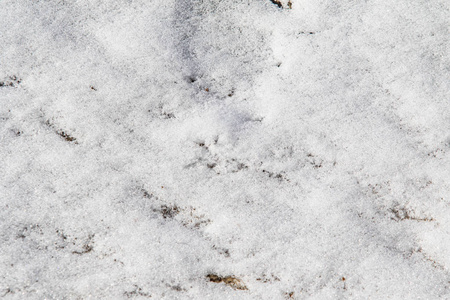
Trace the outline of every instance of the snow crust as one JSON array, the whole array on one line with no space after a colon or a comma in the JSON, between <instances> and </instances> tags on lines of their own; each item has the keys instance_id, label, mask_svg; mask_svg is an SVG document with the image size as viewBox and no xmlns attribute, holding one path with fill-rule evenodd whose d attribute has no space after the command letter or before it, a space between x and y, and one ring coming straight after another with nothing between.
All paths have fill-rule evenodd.
<instances>
[{"instance_id":1,"label":"snow crust","mask_svg":"<svg viewBox=\"0 0 450 300\"><path fill-rule=\"evenodd\" d=\"M367 1L295 0L274 3L269 0L111 0L45 1L3 0L0 17L0 299L450 299L450 61L449 40L450 6L448 1L401 0Z\"/></svg>"}]
</instances>

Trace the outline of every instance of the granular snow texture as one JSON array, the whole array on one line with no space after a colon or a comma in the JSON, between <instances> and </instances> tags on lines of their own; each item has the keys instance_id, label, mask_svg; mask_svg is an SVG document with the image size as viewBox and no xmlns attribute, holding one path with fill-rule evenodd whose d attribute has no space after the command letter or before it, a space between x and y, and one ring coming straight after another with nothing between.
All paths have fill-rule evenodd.
<instances>
[{"instance_id":1,"label":"granular snow texture","mask_svg":"<svg viewBox=\"0 0 450 300\"><path fill-rule=\"evenodd\" d=\"M446 0L374 0L368 1L286 0L77 0L2 0L0 14L0 299L444 299L450 299L450 2Z\"/></svg>"}]
</instances>

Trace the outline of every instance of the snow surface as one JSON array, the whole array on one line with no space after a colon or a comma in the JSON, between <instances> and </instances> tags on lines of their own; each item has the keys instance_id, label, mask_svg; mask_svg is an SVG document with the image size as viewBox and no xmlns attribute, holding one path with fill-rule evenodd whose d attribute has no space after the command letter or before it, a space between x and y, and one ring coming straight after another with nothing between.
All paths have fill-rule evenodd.
<instances>
[{"instance_id":1,"label":"snow surface","mask_svg":"<svg viewBox=\"0 0 450 300\"><path fill-rule=\"evenodd\" d=\"M9 299L450 299L450 2L446 0L376 0L366 1L296 0L273 3L269 0L77 0L2 0L0 18L0 298Z\"/></svg>"}]
</instances>

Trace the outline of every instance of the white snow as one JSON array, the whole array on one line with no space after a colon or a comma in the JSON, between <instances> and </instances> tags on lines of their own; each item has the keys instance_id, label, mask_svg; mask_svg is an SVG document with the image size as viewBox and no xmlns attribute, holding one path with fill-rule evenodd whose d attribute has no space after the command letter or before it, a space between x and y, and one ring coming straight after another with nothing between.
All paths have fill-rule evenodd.
<instances>
[{"instance_id":1,"label":"white snow","mask_svg":"<svg viewBox=\"0 0 450 300\"><path fill-rule=\"evenodd\" d=\"M110 0L46 1L3 0L0 17L0 299L450 299L450 9L449 1L399 0L345 1L303 0L279 1L282 8L268 0Z\"/></svg>"}]
</instances>

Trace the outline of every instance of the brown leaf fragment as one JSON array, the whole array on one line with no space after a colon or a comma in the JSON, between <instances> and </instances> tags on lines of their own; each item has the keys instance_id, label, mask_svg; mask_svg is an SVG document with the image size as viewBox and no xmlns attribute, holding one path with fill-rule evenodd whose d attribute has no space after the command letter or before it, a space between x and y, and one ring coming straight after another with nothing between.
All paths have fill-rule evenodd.
<instances>
[{"instance_id":1,"label":"brown leaf fragment","mask_svg":"<svg viewBox=\"0 0 450 300\"><path fill-rule=\"evenodd\" d=\"M223 283L235 289L240 290L248 290L244 283L239 279L233 276L222 276L224 277L214 274L209 274L206 276L211 282L218 283Z\"/></svg>"}]
</instances>

